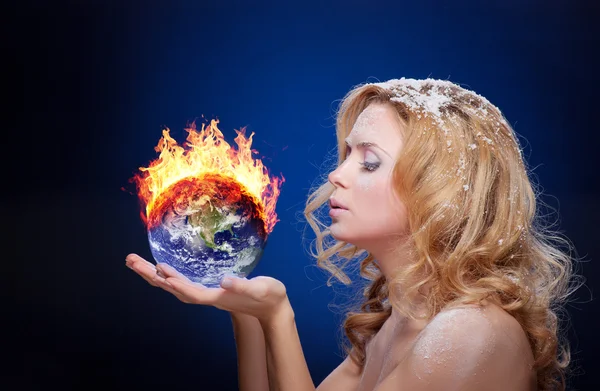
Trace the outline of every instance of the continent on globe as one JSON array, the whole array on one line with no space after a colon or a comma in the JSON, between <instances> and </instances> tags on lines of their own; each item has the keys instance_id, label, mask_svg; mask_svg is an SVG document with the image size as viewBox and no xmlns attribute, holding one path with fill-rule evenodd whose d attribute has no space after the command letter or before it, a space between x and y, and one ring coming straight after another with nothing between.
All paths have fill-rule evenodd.
<instances>
[{"instance_id":1,"label":"continent on globe","mask_svg":"<svg viewBox=\"0 0 600 391\"><path fill-rule=\"evenodd\" d=\"M226 275L245 277L254 269L261 257L266 244L267 229L261 205L240 183L229 177L216 174L206 174L200 177L191 177L180 180L165 190L156 200L149 214L147 224L149 241L152 254L156 261L167 263L192 281L211 287L219 286L221 279Z\"/></svg>"},{"instance_id":2,"label":"continent on globe","mask_svg":"<svg viewBox=\"0 0 600 391\"><path fill-rule=\"evenodd\" d=\"M240 219L236 214L227 213L212 205L208 196L202 196L197 205L201 208L196 212L188 216L188 222L193 229L196 230L207 246L213 249L218 249L222 251L228 251L227 242L223 247L219 247L214 241L215 234L224 231L229 231L233 235L232 227L235 223L239 223Z\"/></svg>"}]
</instances>

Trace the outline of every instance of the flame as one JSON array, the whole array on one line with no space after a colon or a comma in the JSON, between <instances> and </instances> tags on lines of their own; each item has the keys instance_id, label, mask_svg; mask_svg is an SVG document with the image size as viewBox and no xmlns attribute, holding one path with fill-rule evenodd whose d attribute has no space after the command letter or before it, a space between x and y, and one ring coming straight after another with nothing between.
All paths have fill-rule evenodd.
<instances>
[{"instance_id":1,"label":"flame","mask_svg":"<svg viewBox=\"0 0 600 391\"><path fill-rule=\"evenodd\" d=\"M204 178L217 176L236 183L237 187L230 187L230 189L236 188L253 198L268 235L278 221L275 209L281 186L286 178L271 177L260 159L254 159L251 153L258 153L251 148L254 131L248 138L244 137L245 129L236 130L237 136L234 140L238 146L237 151L225 141L223 134L217 127L219 120L211 120L210 125L202 124L202 130L197 131L194 122L187 129L188 135L184 146L180 146L170 135L170 130L165 128L155 149L160 155L146 167L140 167L141 174L135 174L131 180L137 184L138 196L142 205L141 218L146 226L152 225L147 216L157 215L152 212L163 207L157 200L177 191L178 186L173 186L184 180L197 183Z\"/></svg>"}]
</instances>

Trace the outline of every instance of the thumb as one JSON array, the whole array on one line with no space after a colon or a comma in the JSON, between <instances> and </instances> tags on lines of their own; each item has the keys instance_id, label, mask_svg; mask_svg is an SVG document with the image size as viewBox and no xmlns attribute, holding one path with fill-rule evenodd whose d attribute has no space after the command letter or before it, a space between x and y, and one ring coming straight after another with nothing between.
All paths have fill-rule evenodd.
<instances>
[{"instance_id":1,"label":"thumb","mask_svg":"<svg viewBox=\"0 0 600 391\"><path fill-rule=\"evenodd\" d=\"M257 284L252 282L246 278L242 278L230 275L223 278L221 282L221 287L226 290L237 294L249 296L255 298L261 297L262 290L260 286L256 286Z\"/></svg>"},{"instance_id":2,"label":"thumb","mask_svg":"<svg viewBox=\"0 0 600 391\"><path fill-rule=\"evenodd\" d=\"M232 290L236 290L240 288L240 284L242 282L238 280L248 280L239 278L234 275L227 275L222 279L220 284L223 289Z\"/></svg>"}]
</instances>

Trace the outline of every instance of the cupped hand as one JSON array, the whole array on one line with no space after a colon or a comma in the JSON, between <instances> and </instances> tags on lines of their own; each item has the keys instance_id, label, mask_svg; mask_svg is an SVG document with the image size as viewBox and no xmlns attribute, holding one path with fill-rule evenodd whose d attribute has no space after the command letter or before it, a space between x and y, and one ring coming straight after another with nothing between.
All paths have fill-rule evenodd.
<instances>
[{"instance_id":1,"label":"cupped hand","mask_svg":"<svg viewBox=\"0 0 600 391\"><path fill-rule=\"evenodd\" d=\"M129 254L126 258L126 265L142 277L150 284L169 292L185 303L206 305L210 305L220 309L235 313L241 313L253 316L263 323L267 323L284 313L291 311L284 284L274 278L263 276L259 276L249 279L230 276L223 278L220 288L209 288L197 283L193 282L167 264L161 263L155 266L136 254Z\"/></svg>"}]
</instances>

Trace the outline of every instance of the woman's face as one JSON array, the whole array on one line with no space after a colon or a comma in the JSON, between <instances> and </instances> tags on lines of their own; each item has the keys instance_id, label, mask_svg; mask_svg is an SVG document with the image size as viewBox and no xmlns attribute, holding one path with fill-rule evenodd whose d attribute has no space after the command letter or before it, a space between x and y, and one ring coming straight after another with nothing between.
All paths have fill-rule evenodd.
<instances>
[{"instance_id":1,"label":"woman's face","mask_svg":"<svg viewBox=\"0 0 600 391\"><path fill-rule=\"evenodd\" d=\"M395 236L404 235L408 229L406 208L393 192L392 173L396 160L402 148L401 127L394 108L388 104L372 103L359 116L346 140L347 146L346 158L338 168L329 174L329 180L335 188L330 200L332 206L341 205L342 209L329 209L332 220L330 231L335 239L347 242L365 250L373 252L385 245Z\"/></svg>"}]
</instances>

